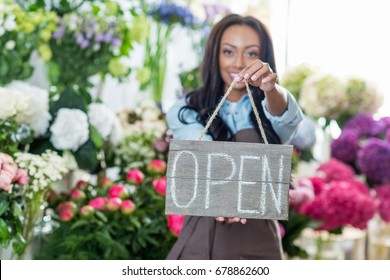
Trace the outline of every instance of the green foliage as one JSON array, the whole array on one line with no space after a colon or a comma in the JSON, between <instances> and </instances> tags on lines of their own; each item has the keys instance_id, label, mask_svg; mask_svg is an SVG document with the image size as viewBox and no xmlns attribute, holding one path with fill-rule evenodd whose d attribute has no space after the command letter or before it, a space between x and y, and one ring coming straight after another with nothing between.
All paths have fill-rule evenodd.
<instances>
[{"instance_id":1,"label":"green foliage","mask_svg":"<svg viewBox=\"0 0 390 280\"><path fill-rule=\"evenodd\" d=\"M200 72L199 68L197 66L196 68L180 73L179 77L183 88L184 93L187 93L200 87L202 83Z\"/></svg>"},{"instance_id":2,"label":"green foliage","mask_svg":"<svg viewBox=\"0 0 390 280\"><path fill-rule=\"evenodd\" d=\"M7 248L11 243L13 248L13 252L18 255L22 255L25 249L26 245L26 241L22 235L23 230L22 211L21 207L22 203L22 198L19 186L15 186L11 193L1 190L0 191L0 246L3 248Z\"/></svg>"},{"instance_id":3,"label":"green foliage","mask_svg":"<svg viewBox=\"0 0 390 280\"><path fill-rule=\"evenodd\" d=\"M18 124L14 118L8 118L10 119L0 120L0 151L6 153L13 153L17 152L20 147L29 143L33 140L33 133L30 127L24 124Z\"/></svg>"}]
</instances>

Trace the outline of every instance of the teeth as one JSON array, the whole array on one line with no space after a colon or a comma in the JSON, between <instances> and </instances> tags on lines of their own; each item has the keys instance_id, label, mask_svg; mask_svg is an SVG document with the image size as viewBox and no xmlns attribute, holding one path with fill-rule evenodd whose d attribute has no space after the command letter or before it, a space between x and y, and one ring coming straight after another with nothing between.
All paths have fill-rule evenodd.
<instances>
[{"instance_id":1,"label":"teeth","mask_svg":"<svg viewBox=\"0 0 390 280\"><path fill-rule=\"evenodd\" d=\"M230 73L230 75L234 78L239 74L237 73Z\"/></svg>"}]
</instances>

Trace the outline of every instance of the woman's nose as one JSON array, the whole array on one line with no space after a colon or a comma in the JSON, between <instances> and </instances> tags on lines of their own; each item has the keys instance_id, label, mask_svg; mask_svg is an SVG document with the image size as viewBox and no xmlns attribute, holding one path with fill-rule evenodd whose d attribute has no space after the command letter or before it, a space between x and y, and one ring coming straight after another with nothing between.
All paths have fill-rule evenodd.
<instances>
[{"instance_id":1,"label":"woman's nose","mask_svg":"<svg viewBox=\"0 0 390 280\"><path fill-rule=\"evenodd\" d=\"M234 66L238 68L244 68L245 66L245 64L244 59L242 55L236 55L235 58L234 62Z\"/></svg>"}]
</instances>

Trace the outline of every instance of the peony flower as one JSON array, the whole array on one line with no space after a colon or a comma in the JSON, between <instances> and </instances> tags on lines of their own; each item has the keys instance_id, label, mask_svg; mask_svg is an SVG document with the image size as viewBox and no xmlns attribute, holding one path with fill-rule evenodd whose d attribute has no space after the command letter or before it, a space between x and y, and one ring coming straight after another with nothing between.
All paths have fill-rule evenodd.
<instances>
[{"instance_id":1,"label":"peony flower","mask_svg":"<svg viewBox=\"0 0 390 280\"><path fill-rule=\"evenodd\" d=\"M371 180L376 183L390 182L390 143L386 141L374 138L369 139L358 153L357 164L358 168Z\"/></svg>"},{"instance_id":2,"label":"peony flower","mask_svg":"<svg viewBox=\"0 0 390 280\"><path fill-rule=\"evenodd\" d=\"M164 174L166 171L166 163L164 160L156 159L154 160L152 160L147 166L147 171L152 174Z\"/></svg>"},{"instance_id":3,"label":"peony flower","mask_svg":"<svg viewBox=\"0 0 390 280\"><path fill-rule=\"evenodd\" d=\"M162 196L165 196L166 192L166 176L163 177L159 179L154 179L152 183L157 193Z\"/></svg>"},{"instance_id":4,"label":"peony flower","mask_svg":"<svg viewBox=\"0 0 390 280\"><path fill-rule=\"evenodd\" d=\"M108 193L110 198L114 198L118 197L119 198L127 198L129 194L129 193L125 186L121 185L114 185L111 187L110 188Z\"/></svg>"},{"instance_id":5,"label":"peony flower","mask_svg":"<svg viewBox=\"0 0 390 280\"><path fill-rule=\"evenodd\" d=\"M90 201L89 201L88 205L92 206L94 209L99 210L105 210L106 208L106 204L108 200L108 198L104 197L99 197L95 198Z\"/></svg>"},{"instance_id":6,"label":"peony flower","mask_svg":"<svg viewBox=\"0 0 390 280\"><path fill-rule=\"evenodd\" d=\"M52 135L50 140L55 148L59 150L68 150L77 151L81 145L87 142L89 138L89 128L87 115L82 111L78 109L73 109L63 108L58 111L57 116L53 124L50 129Z\"/></svg>"},{"instance_id":7,"label":"peony flower","mask_svg":"<svg viewBox=\"0 0 390 280\"><path fill-rule=\"evenodd\" d=\"M74 215L77 211L77 205L72 201L65 201L67 202L60 203L57 207L58 211L60 211L60 212L66 209L69 209Z\"/></svg>"},{"instance_id":8,"label":"peony flower","mask_svg":"<svg viewBox=\"0 0 390 280\"><path fill-rule=\"evenodd\" d=\"M76 184L76 188L78 188L82 190L88 189L87 188L89 185L89 183L83 180L79 180Z\"/></svg>"},{"instance_id":9,"label":"peony flower","mask_svg":"<svg viewBox=\"0 0 390 280\"><path fill-rule=\"evenodd\" d=\"M126 199L128 200L124 200L121 205L121 210L122 214L126 215L130 215L131 214L136 210L136 206L133 202L132 200Z\"/></svg>"},{"instance_id":10,"label":"peony flower","mask_svg":"<svg viewBox=\"0 0 390 280\"><path fill-rule=\"evenodd\" d=\"M19 169L18 168L17 173L14 179L19 185L24 186L28 184L30 179L25 169Z\"/></svg>"},{"instance_id":11,"label":"peony flower","mask_svg":"<svg viewBox=\"0 0 390 280\"><path fill-rule=\"evenodd\" d=\"M88 205L86 205L80 208L80 213L81 217L86 218L90 218L92 216L95 211L95 210L92 206Z\"/></svg>"},{"instance_id":12,"label":"peony flower","mask_svg":"<svg viewBox=\"0 0 390 280\"><path fill-rule=\"evenodd\" d=\"M59 213L60 218L62 221L67 222L71 220L75 215L73 211L72 213L72 210L68 208L61 210Z\"/></svg>"},{"instance_id":13,"label":"peony flower","mask_svg":"<svg viewBox=\"0 0 390 280\"><path fill-rule=\"evenodd\" d=\"M71 190L70 195L71 199L73 199L73 200L78 202L82 201L86 198L86 194L81 190L77 188L75 188Z\"/></svg>"},{"instance_id":14,"label":"peony flower","mask_svg":"<svg viewBox=\"0 0 390 280\"><path fill-rule=\"evenodd\" d=\"M101 186L104 188L108 188L112 186L114 185L112 184L114 184L112 180L106 177L102 179Z\"/></svg>"},{"instance_id":15,"label":"peony flower","mask_svg":"<svg viewBox=\"0 0 390 280\"><path fill-rule=\"evenodd\" d=\"M179 215L167 214L168 226L168 227L172 233L176 236L180 236L179 235L183 226L184 221L185 217L184 215Z\"/></svg>"},{"instance_id":16,"label":"peony flower","mask_svg":"<svg viewBox=\"0 0 390 280\"><path fill-rule=\"evenodd\" d=\"M133 184L138 185L142 183L144 179L144 174L138 169L131 169L126 175L126 180L129 184Z\"/></svg>"},{"instance_id":17,"label":"peony flower","mask_svg":"<svg viewBox=\"0 0 390 280\"><path fill-rule=\"evenodd\" d=\"M161 138L157 139L154 143L153 146L156 151L160 153L164 153L168 150L169 144L165 139Z\"/></svg>"},{"instance_id":18,"label":"peony flower","mask_svg":"<svg viewBox=\"0 0 390 280\"><path fill-rule=\"evenodd\" d=\"M121 207L122 201L119 197L112 197L110 198L109 198L106 204L106 209L112 212L116 211Z\"/></svg>"}]
</instances>

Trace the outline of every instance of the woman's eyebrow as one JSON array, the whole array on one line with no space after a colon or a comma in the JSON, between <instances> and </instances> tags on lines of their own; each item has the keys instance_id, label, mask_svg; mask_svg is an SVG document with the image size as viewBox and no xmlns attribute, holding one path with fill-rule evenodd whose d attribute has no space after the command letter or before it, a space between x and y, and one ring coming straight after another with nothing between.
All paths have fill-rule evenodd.
<instances>
[{"instance_id":1,"label":"woman's eyebrow","mask_svg":"<svg viewBox=\"0 0 390 280\"><path fill-rule=\"evenodd\" d=\"M244 48L246 49L250 48L255 47L259 49L260 49L260 46L255 44L253 45L245 46ZM232 47L232 48L236 48L238 47L229 43L224 43L221 45L226 45Z\"/></svg>"}]
</instances>

